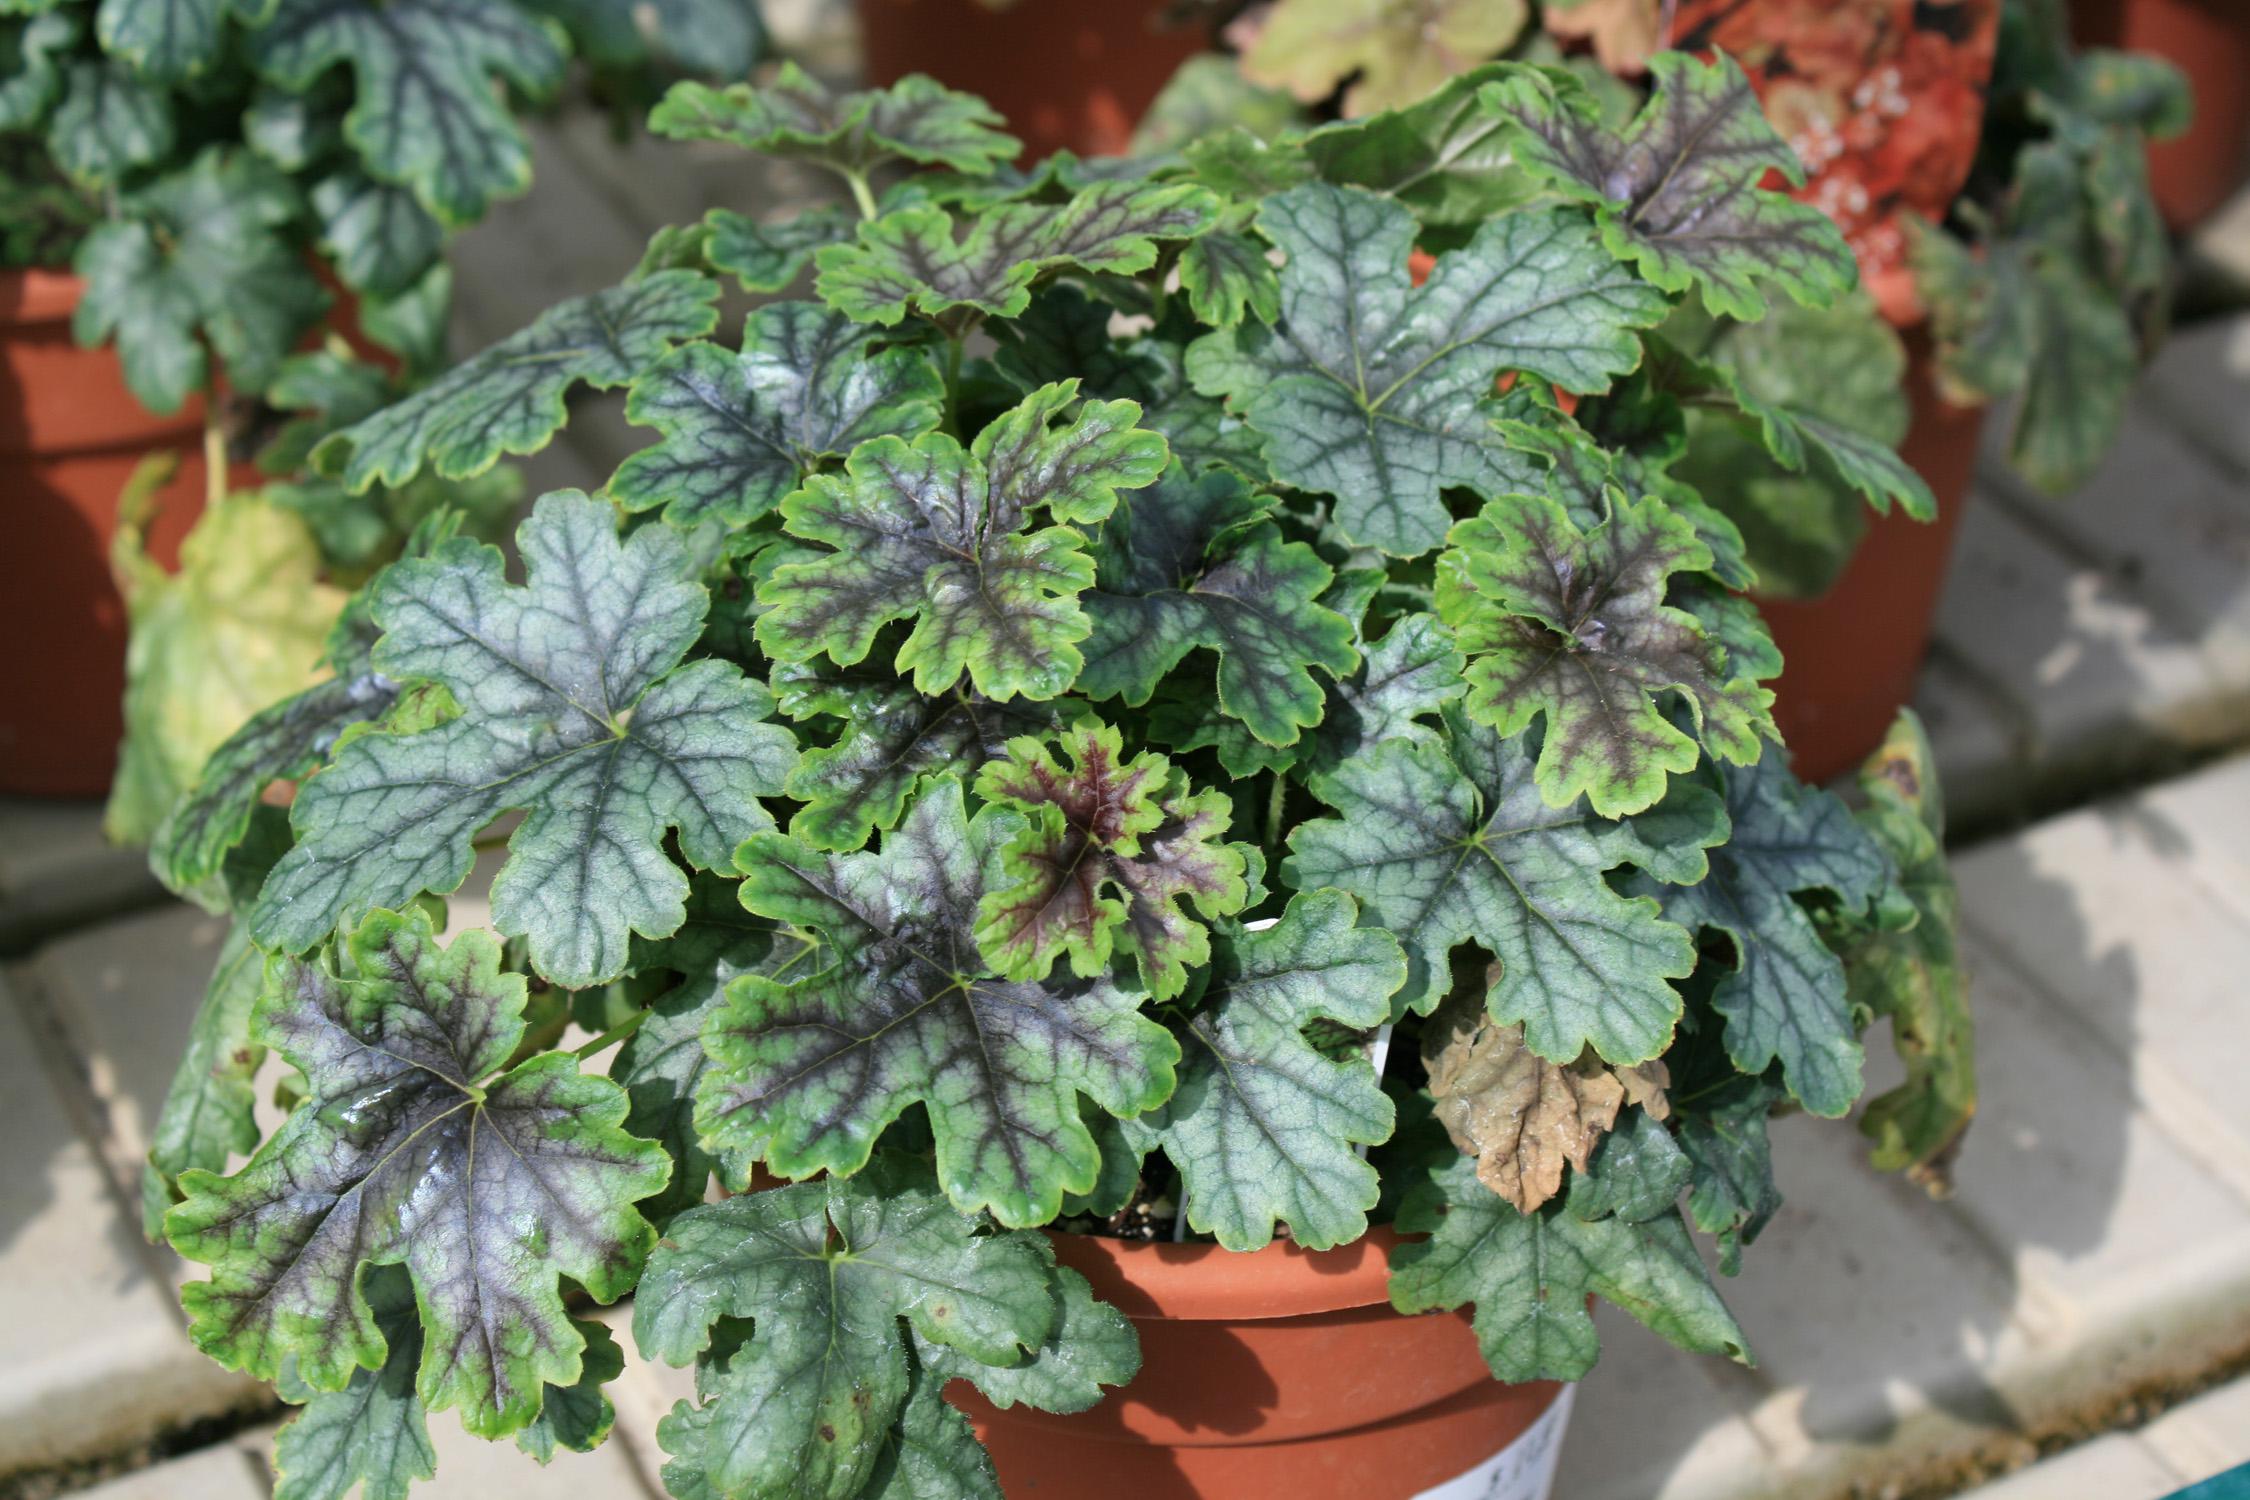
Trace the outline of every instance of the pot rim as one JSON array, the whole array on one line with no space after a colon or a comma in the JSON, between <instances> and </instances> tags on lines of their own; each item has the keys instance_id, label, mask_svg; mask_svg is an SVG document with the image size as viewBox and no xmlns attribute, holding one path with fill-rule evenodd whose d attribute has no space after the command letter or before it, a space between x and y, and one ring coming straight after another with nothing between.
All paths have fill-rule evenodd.
<instances>
[{"instance_id":1,"label":"pot rim","mask_svg":"<svg viewBox=\"0 0 2250 1500\"><path fill-rule=\"evenodd\" d=\"M69 321L80 301L85 285L82 279L67 270L34 267L0 270L0 328Z\"/></svg>"},{"instance_id":2,"label":"pot rim","mask_svg":"<svg viewBox=\"0 0 2250 1500\"><path fill-rule=\"evenodd\" d=\"M1389 1227L1373 1226L1356 1242L1316 1252L1292 1242L1277 1241L1257 1251L1233 1252L1211 1242L1148 1242L1048 1231L1059 1261L1087 1278L1095 1294L1133 1318L1193 1321L1250 1321L1308 1316L1389 1304L1389 1255L1401 1238Z\"/></svg>"}]
</instances>

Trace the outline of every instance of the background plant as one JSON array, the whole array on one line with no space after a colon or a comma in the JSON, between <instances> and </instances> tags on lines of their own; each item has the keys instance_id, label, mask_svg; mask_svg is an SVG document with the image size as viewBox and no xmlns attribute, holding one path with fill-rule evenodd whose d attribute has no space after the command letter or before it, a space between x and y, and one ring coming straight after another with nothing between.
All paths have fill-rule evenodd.
<instances>
[{"instance_id":1,"label":"background plant","mask_svg":"<svg viewBox=\"0 0 2250 1500\"><path fill-rule=\"evenodd\" d=\"M1916 502L1903 467L1673 336L1700 302L1742 321L1847 293L1852 261L1825 218L1758 184L1793 167L1733 65L1663 57L1648 110L1619 127L1567 72L1499 64L1410 109L1269 142L1228 131L1163 160L1009 166L1017 147L980 103L927 82L838 96L789 68L768 89L676 87L654 124L832 169L860 209L765 225L728 210L659 234L634 272L318 441L313 460L345 495L470 480L554 437L576 385L616 390L653 438L596 496L547 494L516 534L523 579L440 508L345 607L326 680L254 717L219 749L157 836L157 869L237 914L149 1160L148 1224L213 1273L186 1293L198 1344L305 1405L280 1440L283 1495L398 1490L430 1470L429 1411L544 1455L601 1440L618 1352L566 1293L634 1298L636 1343L698 1377L660 1431L678 1495L994 1494L990 1464L938 1392L963 1377L999 1403L1081 1410L1138 1365L1130 1326L1055 1262L1040 1225L1333 1247L1384 1219L1425 1238L1393 1255L1392 1300L1404 1312L1469 1305L1496 1376L1575 1378L1597 1355L1584 1298L1605 1295L1684 1348L1750 1357L1690 1238L1707 1232L1730 1272L1777 1206L1764 1122L1779 1107L1842 1116L1861 1092L1862 1029L1886 1016L1913 1062L1868 1118L1882 1158L1936 1181L1973 1101L1934 786L1910 720L1874 764L1865 815L1788 774L1763 684L1781 665L1752 605L1743 535L1685 476L1689 407L1731 410L1783 465L1825 461L1876 496ZM501 849L488 932L438 933L480 846ZM261 1143L248 1106L267 1047L303 1076L297 1108ZM770 302L717 340L719 277L774 292L812 263L814 300ZM753 1166L795 1184L746 1193ZM1442 250L1417 288L1414 246Z\"/></svg>"},{"instance_id":2,"label":"background plant","mask_svg":"<svg viewBox=\"0 0 2250 1500\"><path fill-rule=\"evenodd\" d=\"M752 0L674 0L649 8L598 0L263 0L242 6L182 0L19 0L0 15L0 145L9 183L0 196L0 266L73 267L87 284L75 318L81 342L114 344L133 394L158 413L224 386L230 399L207 405L208 509L176 575L142 552L140 514L155 502L151 484L136 485L113 568L136 628L127 671L126 734L105 827L117 841L143 843L212 749L246 714L307 685L341 597L318 580L354 585L395 553L434 497L430 486L353 497L301 472L304 455L329 424L355 420L443 365L449 277L440 259L448 234L529 185L530 145L519 115L560 87L573 56L586 62L604 93L630 100L680 68L740 77L763 41ZM501 524L515 491L498 475L453 498L484 531ZM253 457L274 483L255 495L226 496L227 463ZM351 310L334 316L359 342L303 347L343 294Z\"/></svg>"},{"instance_id":3,"label":"background plant","mask_svg":"<svg viewBox=\"0 0 2250 1500\"><path fill-rule=\"evenodd\" d=\"M1924 227L1914 238L1913 261L1938 343L1940 385L1955 401L1980 402L2020 395L2010 416L2009 459L2028 482L2050 493L2067 493L2090 477L2115 441L2137 370L2162 334L2171 269L2171 244L2148 184L2147 144L2185 130L2193 107L2186 79L2169 63L2148 55L2071 45L2064 7L2049 0L2011 0L2005 8L1985 143L1968 189L1943 228Z\"/></svg>"},{"instance_id":4,"label":"background plant","mask_svg":"<svg viewBox=\"0 0 2250 1500\"><path fill-rule=\"evenodd\" d=\"M646 8L604 0L11 0L0 15L0 140L9 169L0 203L0 266L73 266L88 284L76 321L82 343L115 341L132 391L152 410L170 413L222 373L239 393L262 391L331 300L315 273L313 249L351 292L377 307L414 290L432 270L446 234L529 184L530 148L511 101L549 96L575 53L629 89L633 74L660 65L740 77L756 55L762 33L750 0L671 0Z\"/></svg>"}]
</instances>

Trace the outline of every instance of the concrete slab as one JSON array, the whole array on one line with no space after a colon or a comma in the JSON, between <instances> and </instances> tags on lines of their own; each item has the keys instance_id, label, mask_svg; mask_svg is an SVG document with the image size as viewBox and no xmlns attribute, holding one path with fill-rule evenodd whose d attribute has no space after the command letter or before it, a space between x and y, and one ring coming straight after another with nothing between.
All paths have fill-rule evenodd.
<instances>
[{"instance_id":1,"label":"concrete slab","mask_svg":"<svg viewBox=\"0 0 2250 1500\"><path fill-rule=\"evenodd\" d=\"M162 888L148 871L142 851L113 847L102 837L100 802L0 798L0 953L24 947L38 935L163 898Z\"/></svg>"},{"instance_id":2,"label":"concrete slab","mask_svg":"<svg viewBox=\"0 0 2250 1500\"><path fill-rule=\"evenodd\" d=\"M0 1474L114 1454L176 1427L261 1399L257 1384L222 1370L189 1345L168 1287L144 1257L125 1204L113 1194L93 1149L76 1130L39 1062L41 1054L6 983L0 981L0 1099L8 1100L9 1146L0 1156L0 1323L9 1355L0 1362Z\"/></svg>"}]
</instances>

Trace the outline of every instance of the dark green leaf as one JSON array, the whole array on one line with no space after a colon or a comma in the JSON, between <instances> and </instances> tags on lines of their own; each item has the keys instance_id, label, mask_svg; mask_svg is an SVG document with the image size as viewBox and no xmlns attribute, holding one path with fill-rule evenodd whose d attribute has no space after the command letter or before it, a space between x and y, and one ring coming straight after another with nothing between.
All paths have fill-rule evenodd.
<instances>
[{"instance_id":1,"label":"dark green leaf","mask_svg":"<svg viewBox=\"0 0 2250 1500\"><path fill-rule=\"evenodd\" d=\"M1566 1201L1568 1211L1582 1220L1612 1215L1637 1223L1675 1212L1681 1192L1689 1186L1694 1167L1667 1127L1646 1107L1631 1106L1595 1151L1590 1171L1573 1174Z\"/></svg>"},{"instance_id":2,"label":"dark green leaf","mask_svg":"<svg viewBox=\"0 0 2250 1500\"><path fill-rule=\"evenodd\" d=\"M204 72L223 56L226 27L237 7L228 0L101 0L96 13L96 30L103 52L128 64L140 76L155 82L176 82ZM263 5L254 0L243 8L252 20L263 14Z\"/></svg>"},{"instance_id":3,"label":"dark green leaf","mask_svg":"<svg viewBox=\"0 0 2250 1500\"><path fill-rule=\"evenodd\" d=\"M745 972L777 973L809 963L813 956L809 942L777 934L774 924L742 909L735 881L700 873L691 882L684 919L678 930L664 939L635 939L630 967L636 975L665 969L679 975L679 983L655 1001L612 1065L609 1076L627 1090L632 1105L625 1126L633 1135L661 1143L675 1162L671 1180L662 1194L641 1204L642 1211L662 1229L674 1214L702 1202L714 1168L728 1187L740 1191L748 1185L750 1162L736 1154L707 1152L692 1122L696 1087L710 1064L699 1039L703 1024L723 1005L726 986Z\"/></svg>"},{"instance_id":4,"label":"dark green leaf","mask_svg":"<svg viewBox=\"0 0 2250 1500\"><path fill-rule=\"evenodd\" d=\"M171 96L156 84L143 80L122 64L80 59L71 63L63 76L62 93L47 127L46 141L49 152L65 173L84 187L112 186L129 172L158 162L171 153L177 133Z\"/></svg>"},{"instance_id":5,"label":"dark green leaf","mask_svg":"<svg viewBox=\"0 0 2250 1500\"><path fill-rule=\"evenodd\" d=\"M1526 467L1491 439L1496 376L1513 369L1576 391L1600 390L1641 357L1633 331L1663 316L1664 299L1613 262L1590 227L1562 210L1513 214L1487 221L1467 246L1443 256L1419 292L1410 287L1405 261L1416 231L1412 215L1397 203L1360 190L1313 184L1268 199L1257 215L1260 230L1289 257L1281 276L1281 322L1275 327L1212 332L1190 348L1188 368L1199 391L1223 396L1265 440L1265 456L1279 480L1337 496L1336 523L1351 541L1405 557L1438 546L1451 520L1439 492L1458 485L1492 495L1514 486Z\"/></svg>"},{"instance_id":6,"label":"dark green leaf","mask_svg":"<svg viewBox=\"0 0 2250 1500\"><path fill-rule=\"evenodd\" d=\"M540 1412L543 1385L578 1380L584 1339L563 1312L561 1276L606 1302L629 1290L655 1233L631 1204L663 1188L669 1170L662 1149L619 1130L628 1100L612 1082L582 1075L568 1054L543 1053L499 1074L523 1037L524 980L500 970L499 942L475 930L441 950L426 913L374 912L348 939L342 973L288 958L273 961L253 1036L283 1052L305 1075L306 1097L237 1175L188 1172L165 1227L175 1249L214 1270L182 1293L196 1344L228 1366L271 1379L288 1359L311 1390L344 1390L357 1368L379 1369L388 1343L359 1285L363 1266L403 1263L411 1275L427 1338L416 1388L431 1409L460 1405L468 1429L488 1437L521 1429Z\"/></svg>"},{"instance_id":7,"label":"dark green leaf","mask_svg":"<svg viewBox=\"0 0 2250 1500\"><path fill-rule=\"evenodd\" d=\"M1692 1111L1683 1111L1679 1143L1693 1166L1688 1211L1697 1228L1718 1237L1720 1270L1728 1276L1739 1272L1742 1248L1754 1240L1783 1202L1774 1182L1767 1121L1774 1107L1786 1098L1782 1088L1761 1078L1736 1076L1713 1086Z\"/></svg>"},{"instance_id":8,"label":"dark green leaf","mask_svg":"<svg viewBox=\"0 0 2250 1500\"><path fill-rule=\"evenodd\" d=\"M301 1403L305 1409L276 1435L274 1500L343 1500L357 1485L364 1500L404 1500L414 1482L435 1477L436 1453L428 1434L426 1409L415 1389L423 1342L411 1277L402 1266L371 1267L362 1284L367 1306L385 1353L377 1367L355 1370L343 1391L323 1393L307 1386L285 1365L280 1383L284 1395Z\"/></svg>"},{"instance_id":9,"label":"dark green leaf","mask_svg":"<svg viewBox=\"0 0 2250 1500\"><path fill-rule=\"evenodd\" d=\"M793 218L763 225L729 209L712 209L706 216L707 235L703 252L710 266L735 278L745 290L754 293L776 293L786 288L810 263L814 252L826 245L844 242L852 237L858 221L850 211L837 205L813 207Z\"/></svg>"},{"instance_id":10,"label":"dark green leaf","mask_svg":"<svg viewBox=\"0 0 2250 1500\"><path fill-rule=\"evenodd\" d=\"M1520 203L1534 192L1536 184L1513 160L1514 133L1508 116L1481 96L1482 85L1504 74L1499 67L1487 66L1456 75L1422 99L1398 109L1323 126L1304 137L1300 148L1326 182L1364 188L1393 198L1411 210L1423 226L1473 226Z\"/></svg>"},{"instance_id":11,"label":"dark green leaf","mask_svg":"<svg viewBox=\"0 0 2250 1500\"><path fill-rule=\"evenodd\" d=\"M1680 1348L1751 1362L1743 1333L1720 1299L1677 1213L1636 1223L1619 1215L1586 1221L1557 1203L1525 1216L1477 1181L1474 1163L1464 1158L1451 1163L1411 1196L1398 1216L1400 1232L1431 1234L1392 1253L1391 1298L1402 1313L1475 1305L1474 1325L1480 1349L1497 1379L1514 1382L1577 1379L1590 1371L1598 1355L1598 1339L1586 1303L1590 1293L1611 1301Z\"/></svg>"},{"instance_id":12,"label":"dark green leaf","mask_svg":"<svg viewBox=\"0 0 2250 1500\"><path fill-rule=\"evenodd\" d=\"M1218 223L1220 204L1213 194L1195 184L1098 180L1060 203L1017 203L985 210L973 216L964 235L947 209L927 204L898 208L861 226L853 242L825 247L815 255L821 299L857 321L895 325L910 311L933 317L957 308L1008 318L1024 311L1037 275L1061 267L1097 272L1132 273L1155 264L1159 241L1189 240Z\"/></svg>"},{"instance_id":13,"label":"dark green leaf","mask_svg":"<svg viewBox=\"0 0 2250 1500\"><path fill-rule=\"evenodd\" d=\"M1093 624L1077 689L1095 699L1118 697L1137 708L1191 651L1207 650L1218 656L1217 705L1268 744L1292 745L1322 714L1322 686L1312 667L1337 678L1359 665L1348 620L1315 602L1333 575L1308 544L1285 541L1271 516L1273 499L1253 493L1240 475L1222 470L1189 471L1175 463L1152 488L1121 497L1093 544L1097 583L1083 599Z\"/></svg>"},{"instance_id":14,"label":"dark green leaf","mask_svg":"<svg viewBox=\"0 0 2250 1500\"><path fill-rule=\"evenodd\" d=\"M387 572L374 604L385 631L373 664L393 681L437 683L461 709L461 716L431 727L359 735L298 796L292 814L302 842L276 868L250 920L262 942L301 951L368 908L456 888L471 869L473 835L511 808L528 812L492 888L493 923L504 933L527 936L532 965L555 982L578 988L615 977L626 965L629 933L666 936L682 922L688 880L664 850L665 829L678 829L680 850L700 868L722 868L742 837L772 824L756 797L777 794L795 758L792 736L767 722L771 696L723 660L681 661L699 632L708 601L683 543L666 527L643 528L621 546L610 507L567 491L544 497L517 535L530 582L509 586L498 549L460 539Z\"/></svg>"},{"instance_id":15,"label":"dark green leaf","mask_svg":"<svg viewBox=\"0 0 2250 1500\"><path fill-rule=\"evenodd\" d=\"M1269 324L1279 317L1279 280L1262 244L1248 235L1230 230L1208 233L1184 244L1178 263L1179 281L1197 320L1216 328L1232 327L1248 315Z\"/></svg>"},{"instance_id":16,"label":"dark green leaf","mask_svg":"<svg viewBox=\"0 0 2250 1500\"><path fill-rule=\"evenodd\" d=\"M321 221L321 244L345 283L356 290L379 297L397 295L414 285L433 264L444 242L444 228L406 189L381 183L347 168L323 179L312 188L311 205Z\"/></svg>"},{"instance_id":17,"label":"dark green leaf","mask_svg":"<svg viewBox=\"0 0 2250 1500\"><path fill-rule=\"evenodd\" d=\"M37 126L63 90L67 59L82 33L82 21L73 11L57 10L28 16L0 15L0 132L28 131Z\"/></svg>"},{"instance_id":18,"label":"dark green leaf","mask_svg":"<svg viewBox=\"0 0 2250 1500\"><path fill-rule=\"evenodd\" d=\"M1272 1241L1277 1223L1286 1223L1292 1242L1317 1251L1360 1238L1378 1196L1377 1173L1352 1146L1382 1142L1392 1132L1393 1108L1364 1052L1332 1060L1306 1043L1305 1028L1323 1020L1363 1030L1385 1022L1407 969L1397 941L1383 931L1355 927L1358 907L1341 891L1325 890L1294 896L1280 921L1263 932L1223 926L1202 998L1186 1025L1178 1090L1162 1107L1127 1128L1164 1149L1181 1175L1188 1224L1233 1251L1255 1250Z\"/></svg>"},{"instance_id":19,"label":"dark green leaf","mask_svg":"<svg viewBox=\"0 0 2250 1500\"><path fill-rule=\"evenodd\" d=\"M1140 1114L1170 1094L1180 1049L1168 1033L1138 1012L1142 999L1107 980L1012 982L992 978L970 937L978 901L1001 880L1000 848L1021 826L1013 814L991 809L969 825L958 781L933 784L875 854L826 855L779 835L754 838L743 849L744 901L755 913L816 930L835 952L830 968L787 985L754 975L734 981L726 1009L704 1032L715 1066L700 1086L697 1121L708 1142L754 1154L784 1177L856 1171L884 1128L918 1101L928 1109L940 1181L964 1212L988 1206L1005 1224L1038 1224L1054 1217L1065 1194L1091 1190L1100 1159L1078 1110L1081 1093L1114 1115Z\"/></svg>"},{"instance_id":20,"label":"dark green leaf","mask_svg":"<svg viewBox=\"0 0 2250 1500\"><path fill-rule=\"evenodd\" d=\"M542 446L566 419L564 396L579 381L603 390L625 385L677 342L709 332L716 323L717 284L691 271L670 270L555 305L527 328L471 357L405 399L325 441L314 454L318 465L359 492L378 482L397 487L414 477L426 463L443 478L462 479L481 473L506 453L530 453Z\"/></svg>"},{"instance_id":21,"label":"dark green leaf","mask_svg":"<svg viewBox=\"0 0 2250 1500\"><path fill-rule=\"evenodd\" d=\"M1785 752L1776 745L1757 764L1726 769L1722 777L1732 835L1710 852L1710 873L1698 884L1644 888L1660 900L1668 917L1692 929L1709 928L1724 933L1735 945L1735 968L1713 990L1712 1005L1725 1019L1726 1048L1741 1072L1756 1075L1779 1058L1788 1090L1816 1115L1843 1115L1861 1092L1862 1051L1846 1000L1844 967L1825 944L1796 892L1830 892L1851 912L1863 912L1881 891L1890 873L1884 854L1834 795L1799 782L1787 769Z\"/></svg>"},{"instance_id":22,"label":"dark green leaf","mask_svg":"<svg viewBox=\"0 0 2250 1500\"><path fill-rule=\"evenodd\" d=\"M814 303L783 301L759 308L749 316L738 353L699 340L672 350L634 379L626 409L628 420L663 432L664 441L627 459L609 484L609 493L630 511L663 506L666 520L685 529L712 518L734 528L771 512L821 461L878 436L917 437L937 427L943 406L944 382L921 349L877 347L877 335Z\"/></svg>"},{"instance_id":23,"label":"dark green leaf","mask_svg":"<svg viewBox=\"0 0 2250 1500\"><path fill-rule=\"evenodd\" d=\"M485 0L275 0L272 15L248 36L250 59L261 75L294 91L304 91L333 67L349 67L355 86L344 134L370 176L409 188L437 220L455 226L477 220L494 199L520 194L530 181L529 142L506 106L502 84L542 97L560 81L568 57L559 30L512 5Z\"/></svg>"},{"instance_id":24,"label":"dark green leaf","mask_svg":"<svg viewBox=\"0 0 2250 1500\"><path fill-rule=\"evenodd\" d=\"M833 745L807 747L786 786L788 795L806 804L791 821L790 833L819 848L846 852L862 847L874 831L894 826L908 799L927 778L951 772L968 776L1017 736L1052 731L1065 722L1066 702L997 704L958 690L927 698L883 669L839 668L823 662L776 666L771 682L781 711L796 720L832 717L843 724Z\"/></svg>"},{"instance_id":25,"label":"dark green leaf","mask_svg":"<svg viewBox=\"0 0 2250 1500\"><path fill-rule=\"evenodd\" d=\"M864 1493L914 1379L906 1331L977 1366L1015 1364L1046 1341L1057 1320L1050 1251L1032 1234L987 1235L897 1159L879 1159L864 1175L769 1190L682 1213L651 1260L635 1300L635 1340L649 1357L680 1364L707 1350L722 1319L755 1319L754 1337L705 1360L697 1383L703 1406L679 1405L660 1429L660 1440L675 1459L665 1476L677 1494L676 1467L692 1469L710 1494L848 1500Z\"/></svg>"},{"instance_id":26,"label":"dark green leaf","mask_svg":"<svg viewBox=\"0 0 2250 1500\"><path fill-rule=\"evenodd\" d=\"M211 378L205 345L236 390L255 391L275 376L284 358L328 303L300 253L281 233L301 208L291 183L249 153L213 147L190 165L125 196L123 214L91 231L76 257L76 269L88 284L74 315L73 332L82 345L115 338L130 389L151 410L170 413Z\"/></svg>"},{"instance_id":27,"label":"dark green leaf","mask_svg":"<svg viewBox=\"0 0 2250 1500\"><path fill-rule=\"evenodd\" d=\"M1604 876L1619 865L1636 864L1662 880L1695 880L1705 872L1704 849L1725 837L1716 797L1691 787L1657 816L1670 821L1651 825L1602 819L1578 800L1562 811L1549 806L1533 781L1533 747L1455 719L1448 747L1425 740L1381 743L1313 781L1313 791L1340 817L1303 822L1291 833L1282 879L1300 891L1332 885L1358 896L1369 924L1396 934L1412 966L1400 1002L1426 1013L1443 997L1451 953L1462 943L1478 942L1501 962L1486 1003L1496 1021L1523 1024L1532 1050L1554 1062L1574 1062L1589 1044L1611 1064L1635 1064L1663 1051L1682 1005L1670 982L1691 972L1695 954L1688 932L1660 918L1655 901L1618 896Z\"/></svg>"},{"instance_id":28,"label":"dark green leaf","mask_svg":"<svg viewBox=\"0 0 2250 1500\"><path fill-rule=\"evenodd\" d=\"M962 173L985 174L1016 156L1021 143L999 131L1000 117L975 96L950 90L924 75L913 74L884 89L836 93L789 61L769 86L737 84L721 89L693 82L677 83L650 116L650 129L671 138L721 140L768 157L813 163L862 180L877 166L892 160L949 167Z\"/></svg>"}]
</instances>

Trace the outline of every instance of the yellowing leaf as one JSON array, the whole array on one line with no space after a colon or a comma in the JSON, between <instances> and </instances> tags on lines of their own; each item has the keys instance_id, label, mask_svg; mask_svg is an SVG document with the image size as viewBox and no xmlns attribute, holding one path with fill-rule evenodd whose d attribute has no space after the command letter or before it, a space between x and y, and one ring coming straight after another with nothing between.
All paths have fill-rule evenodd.
<instances>
[{"instance_id":1,"label":"yellowing leaf","mask_svg":"<svg viewBox=\"0 0 2250 1500\"><path fill-rule=\"evenodd\" d=\"M252 493L227 498L204 514L182 545L180 571L168 574L145 551L145 530L155 498L146 492L128 497L111 558L131 619L125 706L126 734L105 818L107 836L120 842L145 843L174 802L192 784L207 757L250 715L310 685L328 627L341 609L342 595L319 581L320 552L305 521Z\"/></svg>"},{"instance_id":2,"label":"yellowing leaf","mask_svg":"<svg viewBox=\"0 0 2250 1500\"><path fill-rule=\"evenodd\" d=\"M1541 17L1548 33L1565 40L1589 39L1604 70L1614 73L1637 74L1645 70L1649 57L1659 49L1663 27L1660 0L1561 0L1550 0Z\"/></svg>"},{"instance_id":3,"label":"yellowing leaf","mask_svg":"<svg viewBox=\"0 0 2250 1500\"><path fill-rule=\"evenodd\" d=\"M1356 116L1412 104L1454 76L1501 51L1521 33L1528 18L1526 0L1279 0L1241 61L1244 74L1258 85L1287 89L1303 102L1318 101L1349 77L1357 76L1343 100L1345 115Z\"/></svg>"}]
</instances>

